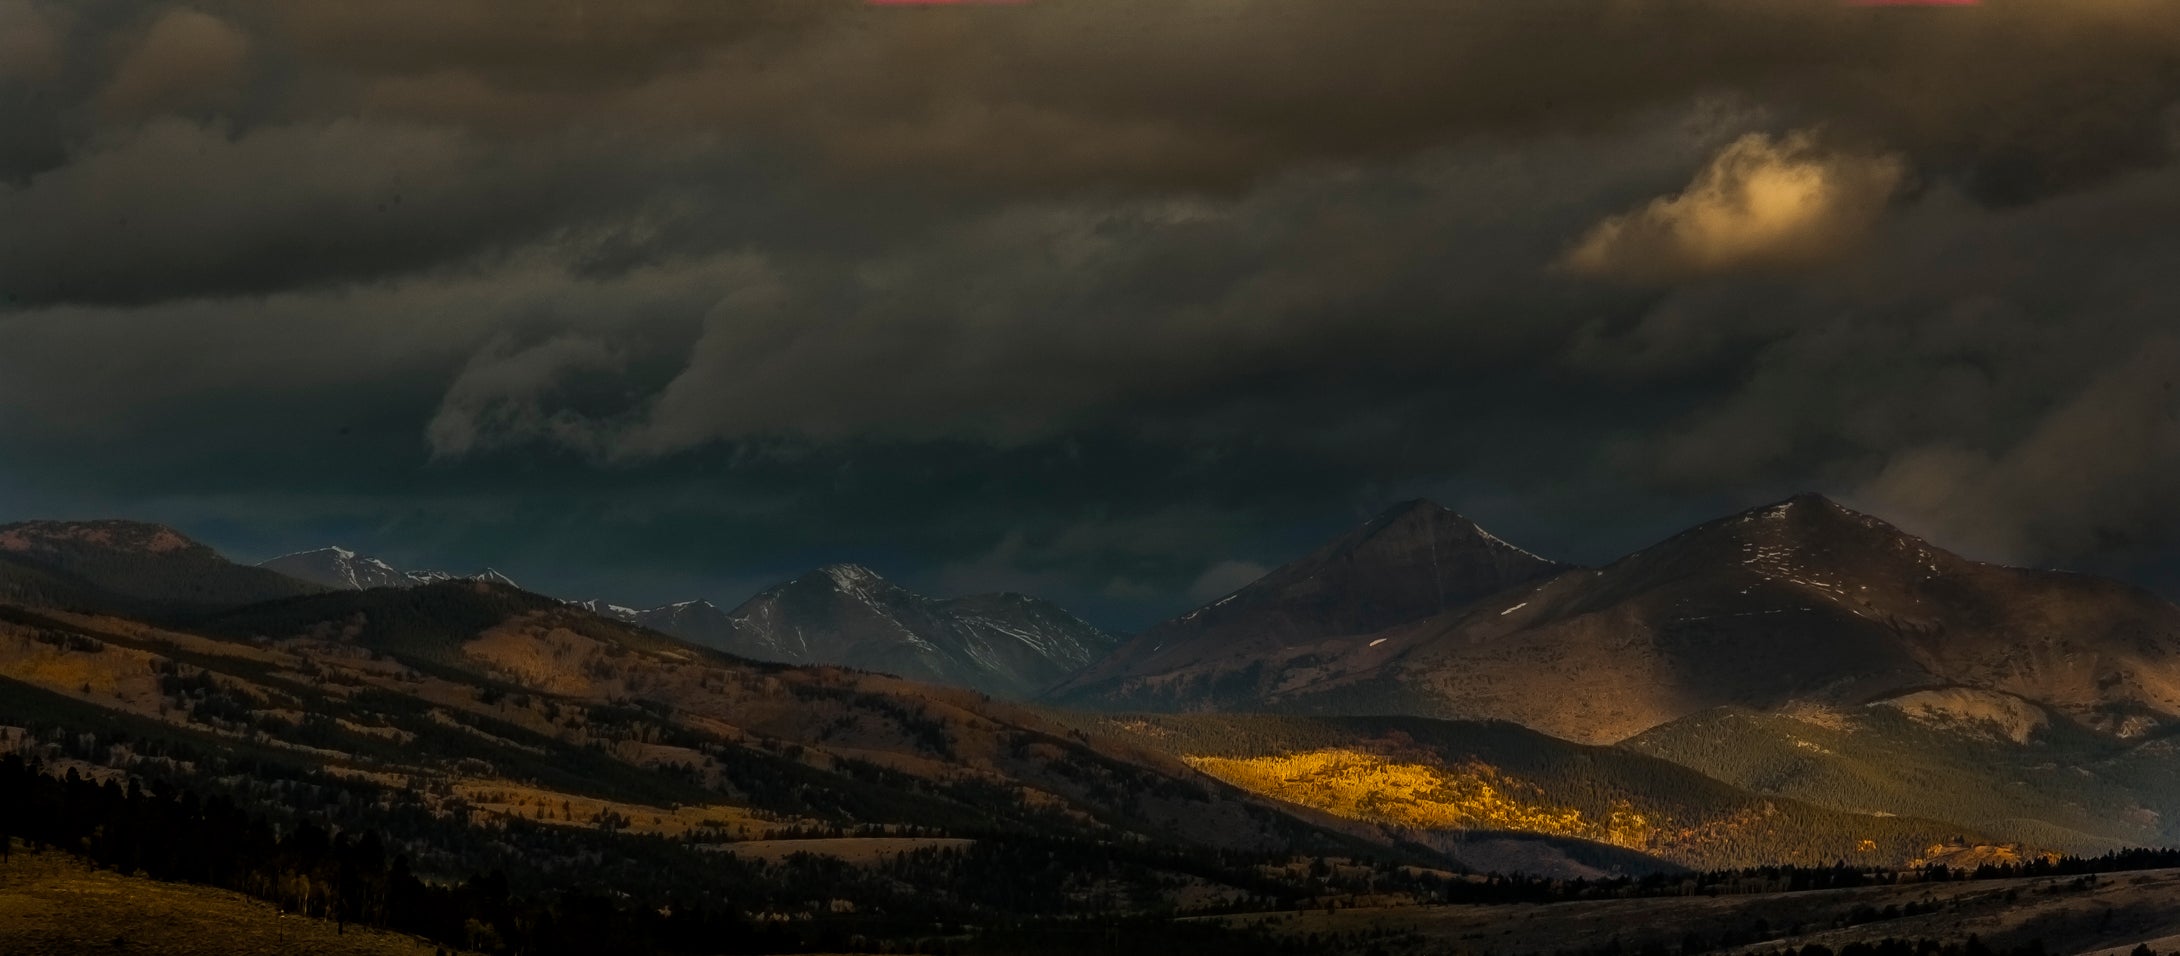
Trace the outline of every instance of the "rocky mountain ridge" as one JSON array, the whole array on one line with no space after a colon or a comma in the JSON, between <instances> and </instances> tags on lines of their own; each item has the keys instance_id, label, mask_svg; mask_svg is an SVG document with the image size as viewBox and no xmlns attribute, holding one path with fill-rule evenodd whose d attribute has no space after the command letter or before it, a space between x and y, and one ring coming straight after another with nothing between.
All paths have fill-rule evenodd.
<instances>
[{"instance_id":1,"label":"rocky mountain ridge","mask_svg":"<svg viewBox=\"0 0 2180 956\"><path fill-rule=\"evenodd\" d=\"M719 649L751 658L801 664L834 663L975 689L1006 697L1030 697L1110 652L1117 640L1049 602L1020 594L994 594L935 600L902 588L859 564L829 565L761 592L728 614L733 633Z\"/></svg>"},{"instance_id":2,"label":"rocky mountain ridge","mask_svg":"<svg viewBox=\"0 0 2180 956\"><path fill-rule=\"evenodd\" d=\"M259 567L326 587L349 590L362 590L381 587L410 587L455 580L478 580L519 587L514 581L501 572L488 567L474 573L462 574L437 570L401 570L381 559L336 546L282 555L260 563Z\"/></svg>"}]
</instances>

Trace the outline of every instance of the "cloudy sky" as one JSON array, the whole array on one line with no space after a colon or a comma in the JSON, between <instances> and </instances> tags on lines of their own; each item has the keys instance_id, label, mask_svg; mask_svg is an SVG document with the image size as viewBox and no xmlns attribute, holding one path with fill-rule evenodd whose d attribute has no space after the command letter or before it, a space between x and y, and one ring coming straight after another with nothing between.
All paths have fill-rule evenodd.
<instances>
[{"instance_id":1,"label":"cloudy sky","mask_svg":"<svg viewBox=\"0 0 2180 956\"><path fill-rule=\"evenodd\" d=\"M1993 0L1968 8L1866 7L1829 0L1043 0L1007 6L900 7L835 0L206 0L196 3L0 0L0 518L122 516L167 521L245 560L338 541L410 566L497 566L542 591L646 603L700 596L727 603L816 563L853 559L932 592L1029 589L1128 629L1222 591L1399 498L1432 496L1542 554L1605 561L1699 519L1814 488L1976 557L2113 572L2180 594L2180 170L2174 161L2180 5L2169 0Z\"/></svg>"}]
</instances>

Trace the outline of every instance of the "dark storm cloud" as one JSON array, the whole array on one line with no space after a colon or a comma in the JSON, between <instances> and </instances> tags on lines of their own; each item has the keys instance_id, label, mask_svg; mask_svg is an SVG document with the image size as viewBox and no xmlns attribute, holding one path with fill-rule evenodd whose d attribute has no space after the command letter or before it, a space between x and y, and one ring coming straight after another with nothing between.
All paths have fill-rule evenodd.
<instances>
[{"instance_id":1,"label":"dark storm cloud","mask_svg":"<svg viewBox=\"0 0 2180 956\"><path fill-rule=\"evenodd\" d=\"M833 164L854 169L940 168L1019 181L1223 185L1309 159L1388 155L1478 132L1591 123L1698 94L1732 90L1977 171L1979 185L2001 192L2049 188L2163 156L2165 140L2142 119L2169 103L2180 14L2154 0L1996 0L1975 11L1886 11L1804 0L1587 0L1297 3L1280 0L1060 0L1004 10L878 11L844 0L749 0L724 17L713 3L559 4L542 10L469 2L372 6L310 2L240 8L286 45L350 76L345 92L378 109L517 128L589 123L605 112L646 129L738 130L749 124L805 142Z\"/></svg>"},{"instance_id":2,"label":"dark storm cloud","mask_svg":"<svg viewBox=\"0 0 2180 956\"><path fill-rule=\"evenodd\" d=\"M155 302L179 297L253 292L434 269L477 254L499 241L545 229L581 227L584 212L573 181L559 180L585 165L580 157L562 155L549 171L515 156L493 154L460 129L338 120L266 127L243 133L179 119L159 119L119 136L64 167L41 174L26 187L0 193L0 213L23 234L5 260L9 293L25 301Z\"/></svg>"},{"instance_id":3,"label":"dark storm cloud","mask_svg":"<svg viewBox=\"0 0 2180 956\"><path fill-rule=\"evenodd\" d=\"M1323 395L1405 389L1471 397L1509 365L1547 357L1582 303L1602 307L1610 298L1566 287L1545 269L1601 202L1700 157L1741 120L1729 114L1608 141L1621 163L1598 169L1588 159L1600 141L1580 137L1435 155L1396 167L1300 174L1267 183L1245 196L1019 202L932 228L919 241L852 258L733 255L718 258L718 289L682 368L657 391L618 414L573 418L542 407L538 397L599 363L598 346L562 339L484 355L455 383L430 432L440 455L460 455L475 446L544 437L611 461L641 460L717 441L795 435L822 440L964 438L1015 444L1121 419L1181 436L1275 419L1371 440L1336 400L1312 413L1293 408Z\"/></svg>"},{"instance_id":4,"label":"dark storm cloud","mask_svg":"<svg viewBox=\"0 0 2180 956\"><path fill-rule=\"evenodd\" d=\"M1236 189L1298 163L1383 158L1474 136L1593 126L1710 93L1751 97L1792 123L1872 141L2001 199L2039 195L2165 157L2180 13L2151 0L1999 1L1973 11L1885 11L1804 0L1345 2L1048 2L1007 9L886 10L840 0L526 4L468 1L360 5L336 2L65 5L14 0L6 9L22 52L8 84L37 94L14 111L51 121L16 124L25 154L61 158L19 174L4 196L9 233L0 267L16 297L35 300L141 300L379 277L582 230L605 231L684 200L690 177L729 176L738 147L759 142L837 177L911 177L971 194L1087 187Z\"/></svg>"},{"instance_id":5,"label":"dark storm cloud","mask_svg":"<svg viewBox=\"0 0 2180 956\"><path fill-rule=\"evenodd\" d=\"M2180 90L2180 7L2157 0L1990 0L1974 10L1873 10L1818 0L1164 0L1056 0L981 9L882 9L844 0L63 3L0 1L0 485L24 508L164 514L264 552L340 538L408 561L497 563L556 588L643 601L714 581L713 598L816 561L857 558L939 588L1030 587L1130 620L1231 584L1392 497L1433 493L1558 556L1597 560L1711 510L1818 485L1985 555L2122 569L2180 558L2173 419L2171 106Z\"/></svg>"}]
</instances>

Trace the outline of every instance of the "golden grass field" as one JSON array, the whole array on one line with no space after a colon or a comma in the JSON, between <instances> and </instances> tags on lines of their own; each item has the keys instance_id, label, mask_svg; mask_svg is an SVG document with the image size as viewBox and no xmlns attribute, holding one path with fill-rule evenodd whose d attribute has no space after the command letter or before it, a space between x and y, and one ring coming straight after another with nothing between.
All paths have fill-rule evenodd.
<instances>
[{"instance_id":1,"label":"golden grass field","mask_svg":"<svg viewBox=\"0 0 2180 956\"><path fill-rule=\"evenodd\" d=\"M232 892L186 884L166 883L91 868L78 859L59 852L31 854L18 845L0 868L0 952L12 956L70 956L87 953L175 956L287 956L303 952L318 956L431 956L442 948L420 938L352 926L342 931L331 922L281 914L273 905Z\"/></svg>"},{"instance_id":2,"label":"golden grass field","mask_svg":"<svg viewBox=\"0 0 2180 956\"><path fill-rule=\"evenodd\" d=\"M1199 770L1247 790L1353 819L1425 829L1458 828L1508 830L1587 838L1639 846L1637 840L1613 841L1609 822L1586 820L1578 809L1550 806L1537 794L1523 794L1489 767L1478 765L1444 768L1400 762L1370 753L1340 749L1325 749L1306 752L1253 758L1189 757L1188 762Z\"/></svg>"}]
</instances>

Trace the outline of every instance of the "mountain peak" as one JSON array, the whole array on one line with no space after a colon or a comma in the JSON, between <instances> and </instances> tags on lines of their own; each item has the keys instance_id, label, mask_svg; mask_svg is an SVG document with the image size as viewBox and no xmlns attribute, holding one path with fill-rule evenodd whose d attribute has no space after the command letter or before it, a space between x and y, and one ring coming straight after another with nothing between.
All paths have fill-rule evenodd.
<instances>
[{"instance_id":1,"label":"mountain peak","mask_svg":"<svg viewBox=\"0 0 2180 956\"><path fill-rule=\"evenodd\" d=\"M1362 618L1344 625L1378 628L1436 613L1486 594L1563 570L1565 566L1541 557L1497 537L1466 516L1428 499L1413 499L1393 505L1357 529L1272 572L1243 592L1294 592L1287 595L1313 604L1328 577L1347 582L1339 589L1349 595L1365 595Z\"/></svg>"},{"instance_id":2,"label":"mountain peak","mask_svg":"<svg viewBox=\"0 0 2180 956\"><path fill-rule=\"evenodd\" d=\"M283 554L260 563L260 567L274 567L285 562L308 561L335 562L354 562L391 570L391 566L382 560L341 546L329 546L320 548Z\"/></svg>"},{"instance_id":3,"label":"mountain peak","mask_svg":"<svg viewBox=\"0 0 2180 956\"><path fill-rule=\"evenodd\" d=\"M1400 502L1381 511L1364 523L1360 530L1362 537L1368 537L1392 528L1416 525L1460 528L1475 527L1475 522L1447 507L1431 500L1418 498Z\"/></svg>"},{"instance_id":4,"label":"mountain peak","mask_svg":"<svg viewBox=\"0 0 2180 956\"><path fill-rule=\"evenodd\" d=\"M1373 519L1373 523L1386 521L1412 515L1453 514L1453 510L1433 500L1425 498L1415 498L1397 502L1385 508Z\"/></svg>"},{"instance_id":5,"label":"mountain peak","mask_svg":"<svg viewBox=\"0 0 2180 956\"><path fill-rule=\"evenodd\" d=\"M1915 567L1918 576L1956 558L1877 517L1850 509L1821 494L1802 493L1698 525L1614 563L1615 568L1647 567L1655 571L1673 573L1689 562L1729 561L1752 568L1806 568L1821 565L1858 574L1875 573L1879 567L1903 573Z\"/></svg>"},{"instance_id":6,"label":"mountain peak","mask_svg":"<svg viewBox=\"0 0 2180 956\"><path fill-rule=\"evenodd\" d=\"M1176 684L1176 674L1207 678L1222 671L1250 675L1293 649L1336 638L1372 633L1440 615L1492 595L1556 575L1567 568L1503 541L1460 514L1426 499L1398 502L1359 527L1222 598L1144 631L1111 657L1078 674L1056 692L1063 698L1115 700L1145 688ZM1251 694L1257 689L1230 680L1226 686Z\"/></svg>"},{"instance_id":7,"label":"mountain peak","mask_svg":"<svg viewBox=\"0 0 2180 956\"><path fill-rule=\"evenodd\" d=\"M882 586L888 583L883 577L867 567L852 563L828 564L817 569L817 573L825 575L839 588L854 590Z\"/></svg>"},{"instance_id":8,"label":"mountain peak","mask_svg":"<svg viewBox=\"0 0 2180 956\"><path fill-rule=\"evenodd\" d=\"M1752 508L1714 523L1734 527L1756 524L1778 526L1798 535L1808 535L1829 527L1865 533L1877 533L1887 537L1912 538L1907 533L1878 517L1849 508L1822 494L1806 491L1776 502Z\"/></svg>"},{"instance_id":9,"label":"mountain peak","mask_svg":"<svg viewBox=\"0 0 2180 956\"><path fill-rule=\"evenodd\" d=\"M1528 558L1543 563L1554 563L1496 536L1469 517L1434 501L1418 498L1400 502L1384 510L1364 524L1352 538L1352 547L1360 547L1378 537L1411 529L1416 534L1450 543L1482 544L1486 549Z\"/></svg>"},{"instance_id":10,"label":"mountain peak","mask_svg":"<svg viewBox=\"0 0 2180 956\"><path fill-rule=\"evenodd\" d=\"M1766 506L1751 510L1759 512L1784 514L1816 514L1865 518L1871 517L1849 509L1826 495L1816 492L1802 492Z\"/></svg>"},{"instance_id":11,"label":"mountain peak","mask_svg":"<svg viewBox=\"0 0 2180 956\"><path fill-rule=\"evenodd\" d=\"M286 559L319 556L325 556L344 561L359 558L358 552L336 545L302 551L286 553L278 556L265 563Z\"/></svg>"}]
</instances>

